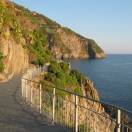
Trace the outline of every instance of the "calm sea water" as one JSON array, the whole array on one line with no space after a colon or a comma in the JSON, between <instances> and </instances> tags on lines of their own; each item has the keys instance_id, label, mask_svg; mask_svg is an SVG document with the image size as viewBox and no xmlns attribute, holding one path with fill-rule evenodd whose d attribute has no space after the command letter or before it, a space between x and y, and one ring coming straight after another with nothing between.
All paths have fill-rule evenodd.
<instances>
[{"instance_id":1,"label":"calm sea water","mask_svg":"<svg viewBox=\"0 0 132 132\"><path fill-rule=\"evenodd\" d=\"M98 60L86 60L88 59L82 60L71 60L71 65L73 69L78 69L92 80L93 80L94 84L96 87L102 101L103 101L114 104L129 110L132 111L132 55L108 55L106 59Z\"/></svg>"}]
</instances>

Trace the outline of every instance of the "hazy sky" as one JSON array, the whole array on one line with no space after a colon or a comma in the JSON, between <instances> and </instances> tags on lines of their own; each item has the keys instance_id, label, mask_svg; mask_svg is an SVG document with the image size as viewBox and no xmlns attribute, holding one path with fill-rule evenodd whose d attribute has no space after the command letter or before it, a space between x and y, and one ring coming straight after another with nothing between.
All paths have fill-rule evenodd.
<instances>
[{"instance_id":1,"label":"hazy sky","mask_svg":"<svg viewBox=\"0 0 132 132\"><path fill-rule=\"evenodd\" d=\"M85 36L86 37L91 38L97 41L98 44L108 53L132 53L132 0L11 0L22 5L32 10L36 11L45 15L61 24L61 25L69 27L79 33Z\"/></svg>"}]
</instances>

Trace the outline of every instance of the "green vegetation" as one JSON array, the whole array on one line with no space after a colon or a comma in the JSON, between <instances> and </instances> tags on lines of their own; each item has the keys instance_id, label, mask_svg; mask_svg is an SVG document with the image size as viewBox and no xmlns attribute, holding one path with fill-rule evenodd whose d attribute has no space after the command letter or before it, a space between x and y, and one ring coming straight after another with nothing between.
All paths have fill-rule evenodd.
<instances>
[{"instance_id":1,"label":"green vegetation","mask_svg":"<svg viewBox=\"0 0 132 132\"><path fill-rule=\"evenodd\" d=\"M10 30L12 35L13 35L13 37L17 44L20 43L20 40L22 36L22 31L21 26L20 26L18 21L16 21L18 20L14 18L12 26Z\"/></svg>"},{"instance_id":2,"label":"green vegetation","mask_svg":"<svg viewBox=\"0 0 132 132\"><path fill-rule=\"evenodd\" d=\"M39 24L37 21L39 20L38 17L33 15L33 13L21 6L15 5L18 9L19 14L15 11L14 10L11 6L7 8L7 5L1 2L0 3L0 30L4 35L6 39L8 34L4 33L5 27L9 28L11 34L13 39L15 40L17 44L19 44L21 43L20 39L25 39L27 44L23 46L28 49L31 56L30 57L31 61L30 62L36 65L42 65L46 62L50 61L51 55L50 50L49 52L47 44L48 42L46 36L46 34L43 28L39 28L37 27L31 31L28 30L31 30L35 26L31 24ZM23 24L27 24L30 26L28 27L26 27L28 26ZM24 19L25 21L22 20ZM28 28L32 28L30 29Z\"/></svg>"},{"instance_id":3,"label":"green vegetation","mask_svg":"<svg viewBox=\"0 0 132 132\"><path fill-rule=\"evenodd\" d=\"M6 27L10 28L11 33L14 39L17 43L19 42L21 37L22 37L22 32L21 27L17 18L14 14L13 16L14 12L10 6L10 8L6 8L6 6L2 3L0 1L0 30L1 32L5 30L4 29L8 28ZM5 37L6 39L6 36Z\"/></svg>"},{"instance_id":4,"label":"green vegetation","mask_svg":"<svg viewBox=\"0 0 132 132\"><path fill-rule=\"evenodd\" d=\"M1 51L0 54L0 72L3 72L4 68L3 59L3 55Z\"/></svg>"},{"instance_id":5,"label":"green vegetation","mask_svg":"<svg viewBox=\"0 0 132 132\"><path fill-rule=\"evenodd\" d=\"M77 71L75 70L71 70L69 69L69 65L65 62L60 62L52 61L48 69L48 73L45 75L44 76L44 80L48 81L55 85L58 88L68 90L72 92L74 92L78 94L82 95L81 83L81 79L82 77L83 81L87 79L84 79L84 76ZM62 95L64 94L62 93L61 93Z\"/></svg>"},{"instance_id":6,"label":"green vegetation","mask_svg":"<svg viewBox=\"0 0 132 132\"><path fill-rule=\"evenodd\" d=\"M6 26L10 24L11 22L12 17L10 13L10 11L7 7L6 9L5 7L0 1L0 23L1 27L4 26Z\"/></svg>"},{"instance_id":7,"label":"green vegetation","mask_svg":"<svg viewBox=\"0 0 132 132\"><path fill-rule=\"evenodd\" d=\"M79 128L80 132L83 132L87 130L87 132L91 132L91 130L88 126L87 124L82 124L78 126L80 127Z\"/></svg>"},{"instance_id":8,"label":"green vegetation","mask_svg":"<svg viewBox=\"0 0 132 132\"><path fill-rule=\"evenodd\" d=\"M76 94L83 95L82 90L80 87L76 87L74 90L75 95Z\"/></svg>"},{"instance_id":9,"label":"green vegetation","mask_svg":"<svg viewBox=\"0 0 132 132\"><path fill-rule=\"evenodd\" d=\"M71 71L70 75L75 76L77 79L78 83L86 85L85 84L87 80L86 77L77 70L71 70Z\"/></svg>"},{"instance_id":10,"label":"green vegetation","mask_svg":"<svg viewBox=\"0 0 132 132\"><path fill-rule=\"evenodd\" d=\"M88 51L91 57L91 58L95 58L95 53L102 53L102 50L97 44L94 40L90 39L88 39Z\"/></svg>"},{"instance_id":11,"label":"green vegetation","mask_svg":"<svg viewBox=\"0 0 132 132\"><path fill-rule=\"evenodd\" d=\"M0 33L4 34L5 38L9 37L6 35L11 35L14 40L15 40L17 44L23 44L24 40L26 43L22 46L27 49L29 49L28 50L30 54L30 62L36 65L42 65L46 62L51 61L52 55L51 51L52 47L58 47L63 54L65 53L69 53L72 51L67 47L66 47L61 38L59 34L56 32L58 28L60 28L66 32L68 34L72 34L77 36L84 41L88 41L89 45L88 49L90 53L93 57L96 51L98 52L102 52L102 49L92 40L87 39L84 37L76 33L70 29L63 27L62 27L54 21L45 16L29 10L28 9L14 3L4 2L0 1ZM7 31L9 30L9 34L4 31L8 30Z\"/></svg>"},{"instance_id":12,"label":"green vegetation","mask_svg":"<svg viewBox=\"0 0 132 132\"><path fill-rule=\"evenodd\" d=\"M5 32L5 31L7 27L10 31L10 35L11 34L13 39L15 40L17 44L20 44L22 42L19 40L24 39L25 39L28 44L28 45L23 46L28 49L31 56L30 55L31 61L31 63L38 65L42 65L50 60L50 52L46 46L47 42L46 35L44 35L44 31L40 28L34 29L33 31L29 31L28 28L30 27L27 27L27 29L21 28L24 27L24 23L22 23L23 19L22 21L21 15L26 14L25 16L30 15L30 17L33 16L31 12L29 10L22 8L20 9L24 9L19 13L20 16L18 16L18 15L11 6L7 8L7 5L1 2L0 3L0 31L3 35L5 39L6 39L9 34ZM3 69L2 60L1 62L1 70ZM32 25L32 20L30 24L30 22L27 24ZM28 21L28 17L26 20ZM34 19L36 18L31 18Z\"/></svg>"},{"instance_id":13,"label":"green vegetation","mask_svg":"<svg viewBox=\"0 0 132 132\"><path fill-rule=\"evenodd\" d=\"M52 61L54 57L53 58L53 54L51 51L52 47L57 47L60 51L62 53L67 53L73 52L63 43L62 38L57 31L58 28L61 28L65 33L70 34L76 35L80 40L88 42L88 46L89 52L91 56L94 56L95 52L102 52L102 50L93 40L87 39L84 37L67 28L61 26L47 17L42 15L35 12L32 12L25 8L16 4L8 2L0 2L0 35L4 35L7 39L9 34L12 41L13 39L18 44L22 44L24 48L28 51L29 55L29 59L30 63L37 65L43 65L47 62L51 62L51 65L49 66L49 70L47 74L44 78L49 82L59 88L69 90L78 94L82 94L81 85L85 85L87 79L80 73L76 70L70 70L68 64L63 62L58 63L54 61ZM3 71L4 68L3 63L3 57L1 52L0 55L0 71Z\"/></svg>"},{"instance_id":14,"label":"green vegetation","mask_svg":"<svg viewBox=\"0 0 132 132\"><path fill-rule=\"evenodd\" d=\"M50 56L51 58L50 52L46 46L47 41L42 30L40 29L37 30L34 30L31 34L32 40L31 44L29 44L28 48L30 52L32 57L31 62L32 63L36 65L45 65L43 64L50 61Z\"/></svg>"},{"instance_id":15,"label":"green vegetation","mask_svg":"<svg viewBox=\"0 0 132 132\"><path fill-rule=\"evenodd\" d=\"M90 39L88 39L77 33L66 27L63 27L63 30L66 32L64 33L71 34L78 36L82 41L84 41L88 43L88 52L92 59L93 58L95 57L95 53L102 53L103 50L102 50L94 40Z\"/></svg>"},{"instance_id":16,"label":"green vegetation","mask_svg":"<svg viewBox=\"0 0 132 132\"><path fill-rule=\"evenodd\" d=\"M52 102L51 96L48 96L49 93L52 94L54 89L50 87L56 87L65 90L73 92L77 94L82 95L83 94L82 89L82 83L84 87L85 86L87 79L86 77L76 70L71 70L70 71L68 63L62 62L53 61L53 57L51 49L54 47L57 48L57 51L63 53L61 54L67 53L65 54L71 53L73 49L72 50L66 45L62 39L63 37L58 33L58 29L60 29L65 32L68 37L74 35L78 37L78 40L85 43L88 42L88 47L85 46L87 51L91 54L89 55L94 57L96 51L97 52L101 54L102 50L95 42L95 41L88 39L76 33L70 29L62 27L60 25L46 17L42 15L35 12L32 12L25 8L14 3L13 5L11 2L1 2L4 0L0 1L0 37L2 37L6 39L10 38L10 40L15 40L16 44L20 44L24 47L23 48L27 50L29 54L29 59L30 63L37 65L43 65L47 62L50 62L50 66L49 66L47 74L44 75L43 86L44 86L44 90L46 89L48 90L44 91L45 95L42 100L47 100L44 103L46 107L46 112L52 110L51 104ZM58 90L56 90L56 94L61 99L58 99L59 104L61 109L62 106L64 97L69 95L68 93ZM1 51L0 54L0 72L3 72L4 68L3 59L3 55ZM86 125L81 125L79 126L82 131L86 129ZM91 96L91 98L93 94L93 90L89 91ZM68 39L69 43L70 43L69 37ZM58 118L60 118L60 115L58 115ZM49 92L47 95L46 92Z\"/></svg>"}]
</instances>

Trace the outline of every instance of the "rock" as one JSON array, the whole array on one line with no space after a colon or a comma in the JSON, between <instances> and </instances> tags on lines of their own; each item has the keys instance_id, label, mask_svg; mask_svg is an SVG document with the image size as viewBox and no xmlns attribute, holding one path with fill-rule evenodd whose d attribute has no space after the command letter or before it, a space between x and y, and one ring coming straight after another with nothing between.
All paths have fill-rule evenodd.
<instances>
[{"instance_id":1,"label":"rock","mask_svg":"<svg viewBox=\"0 0 132 132\"><path fill-rule=\"evenodd\" d=\"M1 75L2 80L7 80L13 76L14 74L19 73L24 69L28 67L29 63L28 65L28 55L25 49L23 49L21 42L20 44L16 44L16 42L15 42L10 34L9 28L8 30L7 28L5 34L7 31L8 36L6 38L2 37L0 37L1 38L0 41L1 45L0 46L1 46L1 50L3 54L4 58L3 63L4 61L4 68L5 66L3 73L2 77Z\"/></svg>"},{"instance_id":2,"label":"rock","mask_svg":"<svg viewBox=\"0 0 132 132\"><path fill-rule=\"evenodd\" d=\"M60 37L60 41L62 41L63 45L64 46L60 45L62 44L56 45L53 44L51 50L52 48L52 53L58 58L63 56L63 58L91 58L95 59L96 58L98 59L106 57L106 56L103 50L97 45L95 41L85 38L84 37L79 35L71 30L64 28L59 28L55 31L57 32L59 37Z\"/></svg>"}]
</instances>

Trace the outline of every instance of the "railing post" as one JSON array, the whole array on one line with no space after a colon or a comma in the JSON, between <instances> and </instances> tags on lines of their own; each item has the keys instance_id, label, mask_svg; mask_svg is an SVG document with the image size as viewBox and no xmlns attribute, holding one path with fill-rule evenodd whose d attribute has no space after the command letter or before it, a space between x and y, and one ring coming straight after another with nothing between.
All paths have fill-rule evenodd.
<instances>
[{"instance_id":1,"label":"railing post","mask_svg":"<svg viewBox=\"0 0 132 132\"><path fill-rule=\"evenodd\" d=\"M21 92L23 98L23 77L21 80Z\"/></svg>"},{"instance_id":2,"label":"railing post","mask_svg":"<svg viewBox=\"0 0 132 132\"><path fill-rule=\"evenodd\" d=\"M32 91L33 93L32 86L32 81L30 87L31 87L30 90L30 96L31 106L32 108L32 102L33 104L32 97Z\"/></svg>"},{"instance_id":3,"label":"railing post","mask_svg":"<svg viewBox=\"0 0 132 132\"><path fill-rule=\"evenodd\" d=\"M56 96L55 98L56 90L55 92L56 89L54 87L53 91L53 95L52 102L53 100L52 107L52 124L54 124L55 120L55 104Z\"/></svg>"},{"instance_id":4,"label":"railing post","mask_svg":"<svg viewBox=\"0 0 132 132\"><path fill-rule=\"evenodd\" d=\"M24 82L22 83L24 83L23 90L23 96L25 100L26 96L26 80L24 78Z\"/></svg>"},{"instance_id":5,"label":"railing post","mask_svg":"<svg viewBox=\"0 0 132 132\"><path fill-rule=\"evenodd\" d=\"M117 132L121 132L121 110L119 108L117 111Z\"/></svg>"},{"instance_id":6,"label":"railing post","mask_svg":"<svg viewBox=\"0 0 132 132\"><path fill-rule=\"evenodd\" d=\"M40 82L39 93L39 101L40 107L39 108L41 114L42 106L42 84Z\"/></svg>"},{"instance_id":7,"label":"railing post","mask_svg":"<svg viewBox=\"0 0 132 132\"><path fill-rule=\"evenodd\" d=\"M27 80L25 80L25 98L27 101L27 89L28 85L27 87L28 83L27 85Z\"/></svg>"},{"instance_id":8,"label":"railing post","mask_svg":"<svg viewBox=\"0 0 132 132\"><path fill-rule=\"evenodd\" d=\"M79 96L75 95L75 132L78 132L78 97Z\"/></svg>"}]
</instances>

